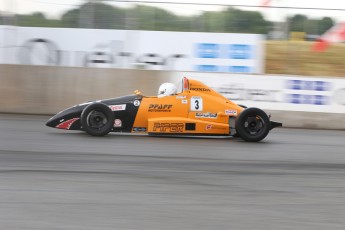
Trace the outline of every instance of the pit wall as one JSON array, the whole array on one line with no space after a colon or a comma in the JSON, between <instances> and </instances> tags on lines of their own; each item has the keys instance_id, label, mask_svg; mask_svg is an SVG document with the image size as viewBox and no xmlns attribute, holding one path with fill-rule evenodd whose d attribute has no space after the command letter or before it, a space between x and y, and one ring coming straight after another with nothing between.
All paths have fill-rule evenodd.
<instances>
[{"instance_id":1,"label":"pit wall","mask_svg":"<svg viewBox=\"0 0 345 230\"><path fill-rule=\"evenodd\" d=\"M17 65L0 65L0 113L36 114L45 115L52 115L68 107L87 101L121 96L131 94L138 89L145 95L156 95L159 85L165 82L179 82L184 76L201 81L235 102L250 107L260 107L272 116L272 120L283 122L284 127L305 128L334 129L345 130L344 116L345 112L345 80L341 78L334 78L270 75L245 75L214 73L182 72L139 70L95 68L85 68Z\"/></svg>"}]
</instances>

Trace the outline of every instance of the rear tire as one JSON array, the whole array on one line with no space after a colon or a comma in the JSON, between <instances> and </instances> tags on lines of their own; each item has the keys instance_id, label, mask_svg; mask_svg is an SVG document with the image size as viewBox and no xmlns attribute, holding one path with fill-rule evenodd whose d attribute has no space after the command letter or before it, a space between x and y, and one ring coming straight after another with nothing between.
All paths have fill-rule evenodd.
<instances>
[{"instance_id":1,"label":"rear tire","mask_svg":"<svg viewBox=\"0 0 345 230\"><path fill-rule=\"evenodd\" d=\"M244 110L240 113L240 114L236 121L236 130L239 136L244 140L250 142L256 142L260 141L265 138L268 134L270 129L270 123L269 118L265 112L260 109L256 108L248 108Z\"/></svg>"},{"instance_id":2,"label":"rear tire","mask_svg":"<svg viewBox=\"0 0 345 230\"><path fill-rule=\"evenodd\" d=\"M106 135L112 130L114 122L114 114L112 110L106 105L102 103L93 103L84 108L82 112L81 117L81 121L82 129L89 134L93 136L102 136Z\"/></svg>"}]
</instances>

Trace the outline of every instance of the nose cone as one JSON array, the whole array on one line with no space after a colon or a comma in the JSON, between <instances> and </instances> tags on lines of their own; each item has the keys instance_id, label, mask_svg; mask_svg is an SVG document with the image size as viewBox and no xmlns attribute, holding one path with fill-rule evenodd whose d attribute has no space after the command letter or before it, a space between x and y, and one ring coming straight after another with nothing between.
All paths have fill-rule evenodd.
<instances>
[{"instance_id":1,"label":"nose cone","mask_svg":"<svg viewBox=\"0 0 345 230\"><path fill-rule=\"evenodd\" d=\"M52 117L46 122L46 126L55 128L64 129L77 130L81 128L80 120L81 113L83 108L79 106L75 106L58 113Z\"/></svg>"},{"instance_id":2,"label":"nose cone","mask_svg":"<svg viewBox=\"0 0 345 230\"><path fill-rule=\"evenodd\" d=\"M49 127L53 127L54 128L60 124L60 123L64 121L63 115L60 114L62 113L59 113L55 115L48 120L45 125Z\"/></svg>"},{"instance_id":3,"label":"nose cone","mask_svg":"<svg viewBox=\"0 0 345 230\"><path fill-rule=\"evenodd\" d=\"M58 115L56 115L50 119L46 122L46 126L60 129L75 130L79 130L81 129L81 125L79 116L75 117L67 116L62 117Z\"/></svg>"},{"instance_id":4,"label":"nose cone","mask_svg":"<svg viewBox=\"0 0 345 230\"><path fill-rule=\"evenodd\" d=\"M49 127L55 127L54 124L54 122L53 117L51 118L47 121L45 125Z\"/></svg>"}]
</instances>

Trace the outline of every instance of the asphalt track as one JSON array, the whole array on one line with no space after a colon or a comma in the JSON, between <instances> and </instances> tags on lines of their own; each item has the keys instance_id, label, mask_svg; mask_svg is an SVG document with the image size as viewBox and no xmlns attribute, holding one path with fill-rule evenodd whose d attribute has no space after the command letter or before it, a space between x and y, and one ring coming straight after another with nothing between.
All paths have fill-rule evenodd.
<instances>
[{"instance_id":1,"label":"asphalt track","mask_svg":"<svg viewBox=\"0 0 345 230\"><path fill-rule=\"evenodd\" d=\"M345 131L331 131L287 129L274 129L262 143L246 143L240 140L228 138L175 138L121 135L112 134L101 138L92 137L80 132L69 132L48 128L43 125L48 117L8 115L0 115L0 229L9 230L33 229L48 230L53 229L108 230L164 230L215 229L256 230L299 229L324 230L345 229Z\"/></svg>"}]
</instances>

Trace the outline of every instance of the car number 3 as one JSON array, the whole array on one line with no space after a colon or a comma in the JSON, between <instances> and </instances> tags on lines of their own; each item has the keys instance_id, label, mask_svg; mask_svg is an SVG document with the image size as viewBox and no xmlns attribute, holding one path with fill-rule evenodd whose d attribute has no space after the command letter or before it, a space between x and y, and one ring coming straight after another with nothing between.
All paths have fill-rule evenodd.
<instances>
[{"instance_id":1,"label":"car number 3","mask_svg":"<svg viewBox=\"0 0 345 230\"><path fill-rule=\"evenodd\" d=\"M202 111L203 109L203 101L201 97L193 96L191 99L191 106L190 110L193 111Z\"/></svg>"},{"instance_id":2,"label":"car number 3","mask_svg":"<svg viewBox=\"0 0 345 230\"><path fill-rule=\"evenodd\" d=\"M198 110L199 108L199 101L197 100L195 100L195 109Z\"/></svg>"}]
</instances>

